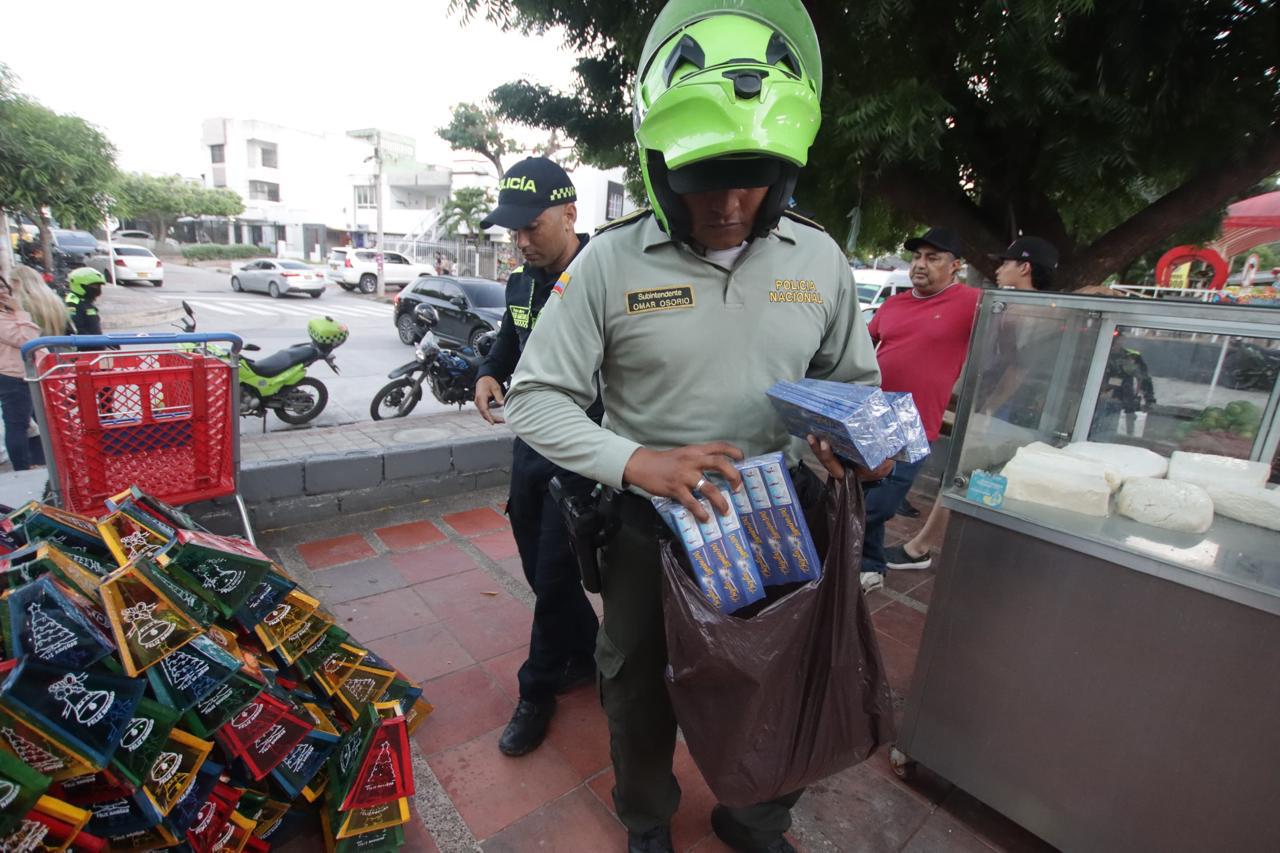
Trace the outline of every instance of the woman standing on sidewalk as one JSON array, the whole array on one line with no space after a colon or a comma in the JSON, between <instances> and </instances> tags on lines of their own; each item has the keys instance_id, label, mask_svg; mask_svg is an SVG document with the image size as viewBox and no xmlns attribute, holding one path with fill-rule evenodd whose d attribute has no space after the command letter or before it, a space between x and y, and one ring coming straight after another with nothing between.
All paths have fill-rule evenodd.
<instances>
[{"instance_id":1,"label":"woman standing on sidewalk","mask_svg":"<svg viewBox=\"0 0 1280 853\"><path fill-rule=\"evenodd\" d=\"M32 421L33 407L31 396L24 378L23 362L19 349L22 344L41 335L42 330L19 305L10 282L0 276L0 402L5 430L5 445L14 470L21 471L44 463L38 442L28 437L28 429ZM23 268L14 271L15 278L31 270ZM46 289L42 281L39 286Z\"/></svg>"}]
</instances>

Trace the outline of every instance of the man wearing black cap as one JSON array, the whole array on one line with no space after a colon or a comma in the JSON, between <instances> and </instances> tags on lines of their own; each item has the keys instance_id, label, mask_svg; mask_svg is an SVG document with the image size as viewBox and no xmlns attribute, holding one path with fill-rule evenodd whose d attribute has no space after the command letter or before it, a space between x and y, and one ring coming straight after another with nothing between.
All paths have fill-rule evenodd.
<instances>
[{"instance_id":1,"label":"man wearing black cap","mask_svg":"<svg viewBox=\"0 0 1280 853\"><path fill-rule=\"evenodd\" d=\"M1054 290L1052 279L1053 273L1057 266L1059 257L1056 248L1046 240L1032 235L1017 238L1003 253L988 256L1001 262L996 272L996 285L1002 288L1045 291Z\"/></svg>"},{"instance_id":2,"label":"man wearing black cap","mask_svg":"<svg viewBox=\"0 0 1280 853\"><path fill-rule=\"evenodd\" d=\"M505 755L518 756L533 750L542 742L555 709L555 694L592 681L595 674L594 651L599 622L582 588L562 517L547 488L552 476L573 476L544 458L518 438L514 442L511 484L507 509L526 578L536 596L528 657L518 673L520 698L512 718L499 741L499 748ZM547 158L528 158L513 166L501 179L498 206L481 224L484 229L496 224L508 228L525 261L506 280L506 311L497 339L479 370L475 406L490 424L499 422L504 387L514 371L531 332L559 276L588 241L587 235L575 233L576 191L567 173Z\"/></svg>"},{"instance_id":3,"label":"man wearing black cap","mask_svg":"<svg viewBox=\"0 0 1280 853\"><path fill-rule=\"evenodd\" d=\"M937 440L950 395L964 365L981 290L965 286L956 278L964 262L956 233L946 228L930 228L923 236L907 240L903 246L914 254L909 272L913 288L890 297L877 311L868 328L876 349L883 391L911 392L930 443ZM907 495L922 463L897 462L891 475L877 488L868 489L866 497L866 523L862 570L865 591L881 586L887 565L884 543L885 525Z\"/></svg>"}]
</instances>

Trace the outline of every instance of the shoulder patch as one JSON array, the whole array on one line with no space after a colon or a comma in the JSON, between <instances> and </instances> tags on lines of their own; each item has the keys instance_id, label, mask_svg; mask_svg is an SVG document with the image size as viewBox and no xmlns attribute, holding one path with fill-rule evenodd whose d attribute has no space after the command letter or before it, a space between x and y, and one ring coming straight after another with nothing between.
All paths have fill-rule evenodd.
<instances>
[{"instance_id":1,"label":"shoulder patch","mask_svg":"<svg viewBox=\"0 0 1280 853\"><path fill-rule=\"evenodd\" d=\"M633 224L641 221L646 217L652 214L652 210L646 207L637 210L606 223L596 229L593 236L627 225Z\"/></svg>"},{"instance_id":2,"label":"shoulder patch","mask_svg":"<svg viewBox=\"0 0 1280 853\"><path fill-rule=\"evenodd\" d=\"M819 223L811 219L789 210L784 210L782 215L792 220L825 233L826 229Z\"/></svg>"}]
</instances>

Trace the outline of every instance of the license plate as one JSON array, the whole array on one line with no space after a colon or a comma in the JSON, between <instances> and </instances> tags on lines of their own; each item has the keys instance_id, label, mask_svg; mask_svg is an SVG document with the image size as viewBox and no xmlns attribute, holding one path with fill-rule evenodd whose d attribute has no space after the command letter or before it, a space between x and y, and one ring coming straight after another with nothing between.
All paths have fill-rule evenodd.
<instances>
[{"instance_id":1,"label":"license plate","mask_svg":"<svg viewBox=\"0 0 1280 853\"><path fill-rule=\"evenodd\" d=\"M136 272L137 277L141 278L145 278L150 274L147 272L141 271L137 271L139 272Z\"/></svg>"}]
</instances>

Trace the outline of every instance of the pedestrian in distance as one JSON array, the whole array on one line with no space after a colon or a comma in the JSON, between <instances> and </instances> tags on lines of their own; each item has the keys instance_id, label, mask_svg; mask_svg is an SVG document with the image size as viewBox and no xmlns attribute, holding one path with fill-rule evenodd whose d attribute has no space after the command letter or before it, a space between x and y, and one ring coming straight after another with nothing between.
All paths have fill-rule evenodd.
<instances>
[{"instance_id":1,"label":"pedestrian in distance","mask_svg":"<svg viewBox=\"0 0 1280 853\"><path fill-rule=\"evenodd\" d=\"M522 440L555 463L620 492L613 503L619 527L599 552L604 618L595 651L616 779L612 796L632 853L672 851L670 824L681 794L671 768L678 726L663 677L667 665L659 542L663 525L648 496L671 497L707 521L696 495L713 474L740 488L735 459L783 450L797 477L809 471L798 463L804 443L791 437L765 395L774 382L806 377L876 385L879 375L846 257L818 225L786 211L821 120L821 59L813 26L799 0L745 0L733 6L701 0L673 0L659 14L644 45L633 102L640 163L651 208L604 226L558 281L516 369L506 402L508 420ZM734 850L785 853L794 849L784 837L799 791L747 808L716 807L710 816L714 832ZM846 469L823 442L809 444L831 477L844 477ZM602 427L586 411L600 393L606 415ZM718 490L704 492L718 513L730 511ZM883 477L889 466L855 472L862 480Z\"/></svg>"},{"instance_id":2,"label":"pedestrian in distance","mask_svg":"<svg viewBox=\"0 0 1280 853\"><path fill-rule=\"evenodd\" d=\"M518 671L519 701L498 745L505 755L520 756L542 743L556 706L556 695L595 680L594 651L598 620L582 586L562 515L548 488L552 478L573 476L517 438L514 444L510 491L507 507L524 574L535 595L534 616L527 659ZM525 263L513 271L506 283L506 310L496 339L479 370L474 402L482 417L491 424L500 422L503 393L559 276L587 243L589 235L576 233L576 192L568 175L554 161L539 157L518 162L502 178L498 205L482 223L485 229L497 224L510 230L513 243L522 254Z\"/></svg>"},{"instance_id":3,"label":"pedestrian in distance","mask_svg":"<svg viewBox=\"0 0 1280 853\"><path fill-rule=\"evenodd\" d=\"M0 277L0 412L3 416L6 450L15 472L45 464L38 437L34 442L28 433L33 414L33 402L26 381L20 348L23 344L40 336L41 328L17 302L12 285L8 279Z\"/></svg>"}]
</instances>

